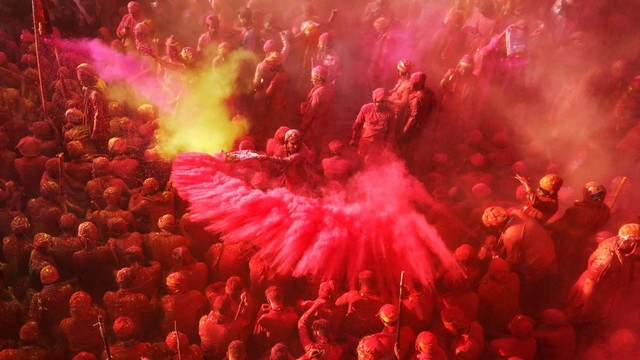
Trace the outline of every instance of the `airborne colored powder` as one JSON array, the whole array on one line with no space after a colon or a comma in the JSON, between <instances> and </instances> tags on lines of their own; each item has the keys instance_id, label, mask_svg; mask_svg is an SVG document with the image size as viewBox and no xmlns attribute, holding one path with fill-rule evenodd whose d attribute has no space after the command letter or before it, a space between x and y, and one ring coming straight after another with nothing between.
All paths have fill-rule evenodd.
<instances>
[{"instance_id":1,"label":"airborne colored powder","mask_svg":"<svg viewBox=\"0 0 640 360\"><path fill-rule=\"evenodd\" d=\"M259 249L255 256L262 259L281 275L308 276L320 281L330 279L347 282L354 287L360 270L373 269L378 277L378 282L386 296L392 296L396 290L400 271L405 270L409 276L428 287L434 283L436 264L455 272L459 271L458 266L434 227L427 223L424 216L416 210L416 204L429 205L431 199L419 182L408 174L402 162L395 160L361 171L347 184L344 191L318 198L297 195L282 187L265 192L251 188L241 181L224 173L225 164L221 160L202 153L182 153L174 160L172 178L181 196L189 201L193 219L208 224L207 230L222 233L224 242L240 242L253 245Z\"/></svg>"},{"instance_id":2,"label":"airborne colored powder","mask_svg":"<svg viewBox=\"0 0 640 360\"><path fill-rule=\"evenodd\" d=\"M227 62L214 69L208 66L202 69L173 74L170 86L160 80L157 70L158 66L151 58L117 52L98 40L81 40L77 41L66 41L62 46L86 54L101 79L109 83L111 91L109 97L136 107L146 100L159 108L159 118L158 149L163 156L169 159L183 151L195 151L213 153L223 150L230 150L235 140L248 131L248 122L242 119L233 119L225 103L237 90L237 79L243 65L253 61L254 55L242 50L231 53ZM124 83L125 87L115 86Z\"/></svg>"}]
</instances>

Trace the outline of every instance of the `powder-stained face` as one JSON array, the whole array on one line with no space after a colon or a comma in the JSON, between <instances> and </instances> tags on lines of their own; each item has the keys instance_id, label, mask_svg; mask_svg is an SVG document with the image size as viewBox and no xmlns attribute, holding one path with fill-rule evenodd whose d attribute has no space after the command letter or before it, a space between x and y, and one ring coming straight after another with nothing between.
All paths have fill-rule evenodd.
<instances>
[{"instance_id":1,"label":"powder-stained face","mask_svg":"<svg viewBox=\"0 0 640 360\"><path fill-rule=\"evenodd\" d=\"M288 152L293 154L299 152L301 148L302 143L301 139L292 138L291 140L287 141L286 146Z\"/></svg>"}]
</instances>

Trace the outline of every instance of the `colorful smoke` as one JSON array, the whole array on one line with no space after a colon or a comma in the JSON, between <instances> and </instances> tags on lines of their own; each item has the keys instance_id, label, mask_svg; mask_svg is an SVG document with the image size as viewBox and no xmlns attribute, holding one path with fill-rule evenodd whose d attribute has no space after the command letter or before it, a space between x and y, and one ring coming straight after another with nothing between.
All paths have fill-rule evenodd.
<instances>
[{"instance_id":1,"label":"colorful smoke","mask_svg":"<svg viewBox=\"0 0 640 360\"><path fill-rule=\"evenodd\" d=\"M185 71L171 76L172 82L169 87L158 74L158 64L149 57L121 53L107 46L98 40L84 40L65 41L63 48L83 54L94 67L101 79L108 83L110 92L108 97L135 108L145 102L155 104L159 110L158 151L169 160L182 151L195 151L213 153L231 148L235 140L247 132L248 124L245 120L233 117L229 112L226 103L232 94L238 91L236 83L242 66L254 60L253 55L245 51L236 51L230 54L228 62L214 69L210 67L189 72Z\"/></svg>"},{"instance_id":2,"label":"colorful smoke","mask_svg":"<svg viewBox=\"0 0 640 360\"><path fill-rule=\"evenodd\" d=\"M451 254L436 231L415 208L416 203L428 203L432 200L416 179L410 176L401 162L396 160L358 173L346 187L344 193L322 198L314 198L297 195L282 187L265 192L251 188L242 181L223 173L224 163L220 160L202 153L181 153L174 161L172 176L180 195L189 201L193 219L207 223L209 231L222 233L224 241L251 244L259 249L255 256L266 260L280 275L310 276L319 281L331 279L345 282L354 288L360 270L373 269L384 293L389 297L395 292L400 271L405 270L409 276L428 286L433 285L435 268L440 265L455 272L458 268Z\"/></svg>"}]
</instances>

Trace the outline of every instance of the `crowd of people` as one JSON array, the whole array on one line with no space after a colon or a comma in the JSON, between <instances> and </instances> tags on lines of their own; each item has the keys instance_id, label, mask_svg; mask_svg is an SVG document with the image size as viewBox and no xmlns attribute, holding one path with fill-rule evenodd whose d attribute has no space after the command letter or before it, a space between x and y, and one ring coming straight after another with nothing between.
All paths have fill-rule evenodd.
<instances>
[{"instance_id":1,"label":"crowd of people","mask_svg":"<svg viewBox=\"0 0 640 360\"><path fill-rule=\"evenodd\" d=\"M640 179L640 34L638 1L430 0L385 0L342 2L327 0L214 0L208 1L35 0L33 8L15 0L0 4L0 238L0 359L546 359L635 359L640 357L640 294L634 262L640 254L640 212L634 189ZM227 242L190 216L189 205L171 181L172 159L162 152L164 121L181 122L163 107L141 101L149 93L123 98L137 78L106 82L86 51L74 50L74 38L96 38L114 54L145 60L149 68L138 70L157 79L157 89L177 108L198 75L229 69L224 65L237 60L231 94L223 103L230 119L245 119L251 126L220 159L228 164L225 171L260 192L281 188L301 196L322 197L326 189L339 192L359 170L401 160L434 198L421 213L436 230L457 261L457 270L438 263L432 284L422 284L408 276L398 298L388 298L375 277L386 268L360 269L356 288L348 288L346 278L321 282L311 278L276 276L251 246Z\"/></svg>"}]
</instances>

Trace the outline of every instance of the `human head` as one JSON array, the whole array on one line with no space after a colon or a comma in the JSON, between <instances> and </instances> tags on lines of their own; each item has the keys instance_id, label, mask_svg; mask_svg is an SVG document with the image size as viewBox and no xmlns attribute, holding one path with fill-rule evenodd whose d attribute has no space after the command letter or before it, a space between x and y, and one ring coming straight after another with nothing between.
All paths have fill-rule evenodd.
<instances>
[{"instance_id":1,"label":"human head","mask_svg":"<svg viewBox=\"0 0 640 360\"><path fill-rule=\"evenodd\" d=\"M35 343L39 336L39 329L38 324L34 321L29 321L23 325L20 329L19 334L20 341L26 344L30 344Z\"/></svg>"},{"instance_id":2,"label":"human head","mask_svg":"<svg viewBox=\"0 0 640 360\"><path fill-rule=\"evenodd\" d=\"M628 223L620 227L618 233L618 237L620 241L620 249L624 251L627 254L634 252L637 246L640 241L640 224L636 223Z\"/></svg>"},{"instance_id":3,"label":"human head","mask_svg":"<svg viewBox=\"0 0 640 360\"><path fill-rule=\"evenodd\" d=\"M92 173L94 177L100 177L108 175L109 169L109 162L108 158L104 157L98 157L93 159L92 164Z\"/></svg>"},{"instance_id":4,"label":"human head","mask_svg":"<svg viewBox=\"0 0 640 360\"><path fill-rule=\"evenodd\" d=\"M509 216L508 212L504 208L497 206L493 206L485 209L485 210L482 216L482 221L485 226L498 228L505 224Z\"/></svg>"},{"instance_id":5,"label":"human head","mask_svg":"<svg viewBox=\"0 0 640 360\"><path fill-rule=\"evenodd\" d=\"M78 235L85 244L87 242L94 243L98 240L98 230L96 226L91 222L82 222L78 227Z\"/></svg>"},{"instance_id":6,"label":"human head","mask_svg":"<svg viewBox=\"0 0 640 360\"><path fill-rule=\"evenodd\" d=\"M316 85L321 84L325 82L328 74L327 68L321 65L316 65L312 70L311 77L311 81L313 85Z\"/></svg>"},{"instance_id":7,"label":"human head","mask_svg":"<svg viewBox=\"0 0 640 360\"><path fill-rule=\"evenodd\" d=\"M410 60L406 59L403 59L398 62L397 67L398 75L402 77L408 77L413 69L413 64Z\"/></svg>"},{"instance_id":8,"label":"human head","mask_svg":"<svg viewBox=\"0 0 640 360\"><path fill-rule=\"evenodd\" d=\"M155 178L151 177L146 179L145 179L142 186L142 192L146 195L151 195L157 193L160 189L159 183L158 182Z\"/></svg>"},{"instance_id":9,"label":"human head","mask_svg":"<svg viewBox=\"0 0 640 360\"><path fill-rule=\"evenodd\" d=\"M244 288L241 278L238 276L230 276L226 282L225 287L225 293L233 298L240 296Z\"/></svg>"},{"instance_id":10,"label":"human head","mask_svg":"<svg viewBox=\"0 0 640 360\"><path fill-rule=\"evenodd\" d=\"M128 232L128 224L126 220L121 216L114 216L108 219L107 224L110 236L116 238Z\"/></svg>"},{"instance_id":11,"label":"human head","mask_svg":"<svg viewBox=\"0 0 640 360\"><path fill-rule=\"evenodd\" d=\"M138 15L141 11L141 7L139 2L135 1L130 1L127 5L127 9L129 14L134 16Z\"/></svg>"},{"instance_id":12,"label":"human head","mask_svg":"<svg viewBox=\"0 0 640 360\"><path fill-rule=\"evenodd\" d=\"M469 75L473 71L474 65L474 61L472 56L468 55L464 55L460 60L458 63L456 70L459 74L464 75Z\"/></svg>"},{"instance_id":13,"label":"human head","mask_svg":"<svg viewBox=\"0 0 640 360\"><path fill-rule=\"evenodd\" d=\"M71 213L66 213L60 216L59 223L59 227L62 232L68 234L75 234L77 230L79 224L79 220L75 214Z\"/></svg>"},{"instance_id":14,"label":"human head","mask_svg":"<svg viewBox=\"0 0 640 360\"><path fill-rule=\"evenodd\" d=\"M277 343L271 348L269 360L289 360L290 358L290 354L288 348L285 344L281 343Z\"/></svg>"},{"instance_id":15,"label":"human head","mask_svg":"<svg viewBox=\"0 0 640 360\"><path fill-rule=\"evenodd\" d=\"M330 300L334 297L335 293L336 283L333 279L328 281L322 282L319 287L318 294L318 298L322 298L325 299Z\"/></svg>"},{"instance_id":16,"label":"human head","mask_svg":"<svg viewBox=\"0 0 640 360\"><path fill-rule=\"evenodd\" d=\"M179 348L182 352L187 348L189 344L188 337L183 333L179 331L172 331L168 333L165 339L165 343L172 352L177 353L178 351L178 345L179 343Z\"/></svg>"},{"instance_id":17,"label":"human head","mask_svg":"<svg viewBox=\"0 0 640 360\"><path fill-rule=\"evenodd\" d=\"M188 248L184 246L176 247L172 252L172 258L174 263L178 266L182 266L190 264L195 263L195 259Z\"/></svg>"},{"instance_id":18,"label":"human head","mask_svg":"<svg viewBox=\"0 0 640 360\"><path fill-rule=\"evenodd\" d=\"M418 354L425 355L430 355L435 356L435 352L438 347L438 341L436 336L432 333L428 331L421 331L416 338L415 344L415 348Z\"/></svg>"},{"instance_id":19,"label":"human head","mask_svg":"<svg viewBox=\"0 0 640 360\"><path fill-rule=\"evenodd\" d=\"M344 144L339 140L332 140L328 145L330 151L332 155L341 155L344 148Z\"/></svg>"},{"instance_id":20,"label":"human head","mask_svg":"<svg viewBox=\"0 0 640 360\"><path fill-rule=\"evenodd\" d=\"M282 307L284 300L284 294L283 289L277 286L272 285L265 290L265 296L268 302L272 308L275 308Z\"/></svg>"},{"instance_id":21,"label":"human head","mask_svg":"<svg viewBox=\"0 0 640 360\"><path fill-rule=\"evenodd\" d=\"M330 325L328 320L324 319L319 319L314 321L313 322L311 328L312 334L314 338L316 341L320 341L322 339L326 339L329 335Z\"/></svg>"},{"instance_id":22,"label":"human head","mask_svg":"<svg viewBox=\"0 0 640 360\"><path fill-rule=\"evenodd\" d=\"M215 14L210 14L206 17L205 24L205 29L209 34L214 35L218 33L219 29L219 25L220 21L218 16Z\"/></svg>"},{"instance_id":23,"label":"human head","mask_svg":"<svg viewBox=\"0 0 640 360\"><path fill-rule=\"evenodd\" d=\"M442 321L446 329L453 334L462 334L466 332L470 324L469 320L463 311L457 307L453 306L451 307L446 307L441 310L441 315Z\"/></svg>"},{"instance_id":24,"label":"human head","mask_svg":"<svg viewBox=\"0 0 640 360\"><path fill-rule=\"evenodd\" d=\"M562 178L555 174L548 174L540 179L539 184L539 195L543 195L552 196L556 194L560 189L563 183Z\"/></svg>"},{"instance_id":25,"label":"human head","mask_svg":"<svg viewBox=\"0 0 640 360\"><path fill-rule=\"evenodd\" d=\"M410 78L410 82L412 90L420 90L424 89L426 82L426 74L422 72L416 72L412 74Z\"/></svg>"},{"instance_id":26,"label":"human head","mask_svg":"<svg viewBox=\"0 0 640 360\"><path fill-rule=\"evenodd\" d=\"M73 316L80 316L87 313L91 308L92 300L91 296L87 293L83 291L76 291L71 297L69 301L70 309L70 314Z\"/></svg>"},{"instance_id":27,"label":"human head","mask_svg":"<svg viewBox=\"0 0 640 360\"><path fill-rule=\"evenodd\" d=\"M218 45L217 52L218 56L219 56L223 57L229 54L232 50L233 49L231 44L228 42L222 42Z\"/></svg>"},{"instance_id":28,"label":"human head","mask_svg":"<svg viewBox=\"0 0 640 360\"><path fill-rule=\"evenodd\" d=\"M588 203L602 203L606 196L606 188L599 183L595 182L588 182L583 188L583 200Z\"/></svg>"},{"instance_id":29,"label":"human head","mask_svg":"<svg viewBox=\"0 0 640 360\"><path fill-rule=\"evenodd\" d=\"M379 338L374 335L369 335L362 338L359 342L357 348L357 360L379 360L386 359L384 355L386 351L386 345Z\"/></svg>"},{"instance_id":30,"label":"human head","mask_svg":"<svg viewBox=\"0 0 640 360\"><path fill-rule=\"evenodd\" d=\"M241 7L243 8L238 9L237 13L238 19L240 23L241 26L247 26L251 25L252 21L252 12L249 8L245 7Z\"/></svg>"},{"instance_id":31,"label":"human head","mask_svg":"<svg viewBox=\"0 0 640 360\"><path fill-rule=\"evenodd\" d=\"M167 55L168 56L172 59L176 59L180 57L181 46L180 43L174 35L170 35L165 42L165 51Z\"/></svg>"},{"instance_id":32,"label":"human head","mask_svg":"<svg viewBox=\"0 0 640 360\"><path fill-rule=\"evenodd\" d=\"M187 283L187 278L184 273L179 272L175 272L168 275L165 281L169 293L174 294L183 292L188 290Z\"/></svg>"},{"instance_id":33,"label":"human head","mask_svg":"<svg viewBox=\"0 0 640 360\"><path fill-rule=\"evenodd\" d=\"M15 216L12 221L11 224L11 229L14 234L24 234L30 230L30 223L28 219L25 215L21 214Z\"/></svg>"},{"instance_id":34,"label":"human head","mask_svg":"<svg viewBox=\"0 0 640 360\"><path fill-rule=\"evenodd\" d=\"M392 326L396 325L398 318L398 306L391 304L384 304L380 309L377 315L385 326Z\"/></svg>"},{"instance_id":35,"label":"human head","mask_svg":"<svg viewBox=\"0 0 640 360\"><path fill-rule=\"evenodd\" d=\"M103 198L107 204L107 205L116 206L118 205L121 199L121 191L119 188L115 187L109 187L103 191Z\"/></svg>"},{"instance_id":36,"label":"human head","mask_svg":"<svg viewBox=\"0 0 640 360\"><path fill-rule=\"evenodd\" d=\"M40 192L42 197L46 199L55 201L60 194L60 189L59 184L53 181L45 181L40 187Z\"/></svg>"},{"instance_id":37,"label":"human head","mask_svg":"<svg viewBox=\"0 0 640 360\"><path fill-rule=\"evenodd\" d=\"M227 354L227 358L230 360L245 360L247 356L247 351L246 347L242 341L240 340L234 340L228 345Z\"/></svg>"},{"instance_id":38,"label":"human head","mask_svg":"<svg viewBox=\"0 0 640 360\"><path fill-rule=\"evenodd\" d=\"M376 283L373 272L369 270L364 270L359 273L358 278L360 289L375 289L376 287Z\"/></svg>"},{"instance_id":39,"label":"human head","mask_svg":"<svg viewBox=\"0 0 640 360\"><path fill-rule=\"evenodd\" d=\"M130 339L133 335L135 330L135 325L132 319L128 317L118 317L115 321L113 325L113 330L115 335L117 339L121 341Z\"/></svg>"},{"instance_id":40,"label":"human head","mask_svg":"<svg viewBox=\"0 0 640 360\"><path fill-rule=\"evenodd\" d=\"M525 315L519 314L513 317L508 326L509 330L512 335L520 340L526 340L532 337L535 323L531 318Z\"/></svg>"},{"instance_id":41,"label":"human head","mask_svg":"<svg viewBox=\"0 0 640 360\"><path fill-rule=\"evenodd\" d=\"M47 285L52 284L58 281L59 277L58 271L55 267L51 265L46 266L40 270L40 280L43 285Z\"/></svg>"},{"instance_id":42,"label":"human head","mask_svg":"<svg viewBox=\"0 0 640 360\"><path fill-rule=\"evenodd\" d=\"M19 151L24 157L36 157L40 155L41 141L33 136L27 136L22 138L21 138L16 147Z\"/></svg>"},{"instance_id":43,"label":"human head","mask_svg":"<svg viewBox=\"0 0 640 360\"><path fill-rule=\"evenodd\" d=\"M329 49L333 48L334 42L333 36L330 32L325 32L320 35L318 39L318 48L321 50Z\"/></svg>"},{"instance_id":44,"label":"human head","mask_svg":"<svg viewBox=\"0 0 640 360\"><path fill-rule=\"evenodd\" d=\"M292 154L297 153L301 150L303 142L302 138L302 134L299 130L293 129L289 129L285 134L285 144L287 151Z\"/></svg>"},{"instance_id":45,"label":"human head","mask_svg":"<svg viewBox=\"0 0 640 360\"><path fill-rule=\"evenodd\" d=\"M372 100L375 106L376 110L381 110L384 106L385 102L387 99L387 91L383 88L378 88L372 91Z\"/></svg>"},{"instance_id":46,"label":"human head","mask_svg":"<svg viewBox=\"0 0 640 360\"><path fill-rule=\"evenodd\" d=\"M135 275L131 269L129 268L123 268L119 270L118 270L116 274L116 282L121 289L129 289L134 280Z\"/></svg>"},{"instance_id":47,"label":"human head","mask_svg":"<svg viewBox=\"0 0 640 360\"><path fill-rule=\"evenodd\" d=\"M158 219L158 223L157 224L159 229L171 232L176 229L176 222L175 217L171 214L165 214Z\"/></svg>"},{"instance_id":48,"label":"human head","mask_svg":"<svg viewBox=\"0 0 640 360\"><path fill-rule=\"evenodd\" d=\"M374 21L373 26L376 31L380 34L381 34L385 33L388 29L390 24L390 22L387 18L383 17L379 17Z\"/></svg>"},{"instance_id":49,"label":"human head","mask_svg":"<svg viewBox=\"0 0 640 360\"><path fill-rule=\"evenodd\" d=\"M71 108L65 111L65 118L67 122L71 124L78 125L82 123L84 118L84 114L79 110L75 108Z\"/></svg>"},{"instance_id":50,"label":"human head","mask_svg":"<svg viewBox=\"0 0 640 360\"><path fill-rule=\"evenodd\" d=\"M132 265L132 264L141 262L144 258L144 256L143 252L141 248L137 246L129 246L125 251L125 259L127 263L127 264Z\"/></svg>"},{"instance_id":51,"label":"human head","mask_svg":"<svg viewBox=\"0 0 640 360\"><path fill-rule=\"evenodd\" d=\"M86 63L79 64L76 69L76 72L78 79L82 86L88 87L94 85L97 81L98 78L97 73L94 68L90 65Z\"/></svg>"}]
</instances>

